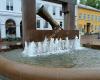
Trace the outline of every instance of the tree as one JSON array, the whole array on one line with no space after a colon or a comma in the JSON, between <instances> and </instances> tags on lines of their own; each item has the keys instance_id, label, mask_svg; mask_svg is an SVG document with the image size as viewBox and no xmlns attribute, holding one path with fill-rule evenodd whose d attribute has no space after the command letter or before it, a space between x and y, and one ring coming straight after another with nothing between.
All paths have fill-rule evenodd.
<instances>
[{"instance_id":1,"label":"tree","mask_svg":"<svg viewBox=\"0 0 100 80\"><path fill-rule=\"evenodd\" d=\"M87 0L80 0L80 3L85 5Z\"/></svg>"},{"instance_id":2,"label":"tree","mask_svg":"<svg viewBox=\"0 0 100 80\"><path fill-rule=\"evenodd\" d=\"M96 4L97 2L96 7L98 9L100 9L100 0L96 0Z\"/></svg>"},{"instance_id":3,"label":"tree","mask_svg":"<svg viewBox=\"0 0 100 80\"><path fill-rule=\"evenodd\" d=\"M80 3L86 5L99 9L100 9L100 0L80 0Z\"/></svg>"},{"instance_id":4,"label":"tree","mask_svg":"<svg viewBox=\"0 0 100 80\"><path fill-rule=\"evenodd\" d=\"M73 0L73 2L76 6L77 3L77 0Z\"/></svg>"},{"instance_id":5,"label":"tree","mask_svg":"<svg viewBox=\"0 0 100 80\"><path fill-rule=\"evenodd\" d=\"M97 0L87 0L86 3L86 5L96 8L97 1L96 3Z\"/></svg>"}]
</instances>

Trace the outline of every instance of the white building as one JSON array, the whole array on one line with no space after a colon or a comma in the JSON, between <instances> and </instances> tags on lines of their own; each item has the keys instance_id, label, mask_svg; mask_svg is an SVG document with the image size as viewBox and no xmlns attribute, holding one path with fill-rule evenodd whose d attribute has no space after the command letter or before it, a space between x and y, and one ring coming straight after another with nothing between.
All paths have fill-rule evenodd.
<instances>
[{"instance_id":1,"label":"white building","mask_svg":"<svg viewBox=\"0 0 100 80\"><path fill-rule=\"evenodd\" d=\"M20 26L22 21L22 17L21 6L21 0L0 0L0 36L2 39L9 38L20 38L21 36L21 29L20 31L21 27ZM64 23L63 22L62 6L59 4L52 3L39 0L36 0L36 5L38 8L38 5L45 5L45 6L48 10L51 15L60 23L60 26L63 26ZM50 25L45 21L37 15L37 29L40 30L48 30L52 29Z\"/></svg>"}]
</instances>

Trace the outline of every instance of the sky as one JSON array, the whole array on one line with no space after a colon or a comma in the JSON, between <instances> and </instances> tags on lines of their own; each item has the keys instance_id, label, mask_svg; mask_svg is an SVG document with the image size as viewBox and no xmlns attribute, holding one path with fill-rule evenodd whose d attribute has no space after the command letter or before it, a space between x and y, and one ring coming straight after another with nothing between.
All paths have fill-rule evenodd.
<instances>
[{"instance_id":1,"label":"sky","mask_svg":"<svg viewBox=\"0 0 100 80\"><path fill-rule=\"evenodd\" d=\"M81 3L80 2L80 0L77 0L77 4Z\"/></svg>"}]
</instances>

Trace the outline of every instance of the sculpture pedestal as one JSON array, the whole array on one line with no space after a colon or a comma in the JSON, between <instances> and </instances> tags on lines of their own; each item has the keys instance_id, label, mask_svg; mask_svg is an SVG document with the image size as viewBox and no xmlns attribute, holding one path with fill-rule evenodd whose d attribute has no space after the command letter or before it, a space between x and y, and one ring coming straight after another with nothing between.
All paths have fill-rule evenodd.
<instances>
[{"instance_id":1,"label":"sculpture pedestal","mask_svg":"<svg viewBox=\"0 0 100 80\"><path fill-rule=\"evenodd\" d=\"M54 30L33 30L31 36L30 34L30 39L28 40L32 41L39 42L44 40L46 36L48 38L50 36L54 33ZM60 38L65 39L67 37L70 39L75 39L75 36L79 36L79 31L77 30L60 30L57 34L56 32L56 36L53 38ZM30 31L30 33L31 33L31 32Z\"/></svg>"}]
</instances>

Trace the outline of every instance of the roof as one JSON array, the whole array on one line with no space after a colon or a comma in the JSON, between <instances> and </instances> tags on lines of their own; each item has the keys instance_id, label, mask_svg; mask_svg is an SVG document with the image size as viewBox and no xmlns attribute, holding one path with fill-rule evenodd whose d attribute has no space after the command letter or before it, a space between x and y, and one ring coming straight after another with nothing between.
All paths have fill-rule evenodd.
<instances>
[{"instance_id":1,"label":"roof","mask_svg":"<svg viewBox=\"0 0 100 80\"><path fill-rule=\"evenodd\" d=\"M78 7L86 9L92 10L100 12L100 10L89 6L81 4L78 4Z\"/></svg>"}]
</instances>

